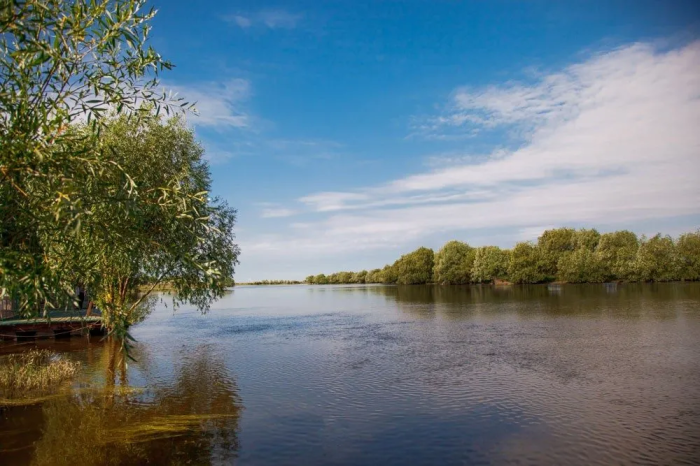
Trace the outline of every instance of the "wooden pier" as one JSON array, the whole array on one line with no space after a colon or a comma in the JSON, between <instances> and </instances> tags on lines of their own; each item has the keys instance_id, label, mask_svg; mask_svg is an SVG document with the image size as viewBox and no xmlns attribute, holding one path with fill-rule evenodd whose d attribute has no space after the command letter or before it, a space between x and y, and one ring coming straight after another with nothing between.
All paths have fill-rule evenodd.
<instances>
[{"instance_id":1,"label":"wooden pier","mask_svg":"<svg viewBox=\"0 0 700 466\"><path fill-rule=\"evenodd\" d=\"M47 316L25 319L5 314L4 318L0 318L0 340L10 340L25 341L30 339L47 338L62 338L74 335L99 335L103 334L101 315L98 309L93 309L90 316L86 315L86 310L54 310L49 312Z\"/></svg>"}]
</instances>

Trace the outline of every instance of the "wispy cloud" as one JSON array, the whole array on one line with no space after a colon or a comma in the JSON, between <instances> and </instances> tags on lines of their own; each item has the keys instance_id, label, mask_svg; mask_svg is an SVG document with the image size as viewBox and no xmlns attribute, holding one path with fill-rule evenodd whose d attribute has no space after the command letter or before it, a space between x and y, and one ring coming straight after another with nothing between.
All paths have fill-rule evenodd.
<instances>
[{"instance_id":1,"label":"wispy cloud","mask_svg":"<svg viewBox=\"0 0 700 466\"><path fill-rule=\"evenodd\" d=\"M167 89L172 91L187 101L196 103L197 115L191 119L191 123L196 126L216 127L223 128L229 127L240 128L250 128L251 118L245 109L245 102L250 98L251 90L249 81L239 78L218 82L213 82L186 84L166 85Z\"/></svg>"},{"instance_id":2,"label":"wispy cloud","mask_svg":"<svg viewBox=\"0 0 700 466\"><path fill-rule=\"evenodd\" d=\"M243 29L244 29L248 28L252 26L253 22L249 17L238 15L233 15L229 17L227 17L227 21L233 22L239 27Z\"/></svg>"},{"instance_id":3,"label":"wispy cloud","mask_svg":"<svg viewBox=\"0 0 700 466\"><path fill-rule=\"evenodd\" d=\"M255 27L265 28L273 30L278 29L295 29L304 16L281 9L266 9L255 12L249 13L242 13L231 15L226 15L223 19L227 22L245 30Z\"/></svg>"},{"instance_id":4,"label":"wispy cloud","mask_svg":"<svg viewBox=\"0 0 700 466\"><path fill-rule=\"evenodd\" d=\"M432 234L504 227L529 236L543 225L607 225L700 214L700 131L700 42L695 42L673 50L659 50L648 44L636 44L600 54L529 83L508 83L481 88L461 88L454 90L444 113L426 119L425 130L431 134L470 134L502 128L516 136L519 144L512 150L498 149L486 156L457 155L437 168L355 191L310 193L299 200L307 209L322 217L294 230L294 235L272 236L248 246L250 250L339 252L403 244Z\"/></svg>"},{"instance_id":5,"label":"wispy cloud","mask_svg":"<svg viewBox=\"0 0 700 466\"><path fill-rule=\"evenodd\" d=\"M297 213L294 209L280 208L266 208L261 211L260 217L265 218L279 218L292 216Z\"/></svg>"}]
</instances>

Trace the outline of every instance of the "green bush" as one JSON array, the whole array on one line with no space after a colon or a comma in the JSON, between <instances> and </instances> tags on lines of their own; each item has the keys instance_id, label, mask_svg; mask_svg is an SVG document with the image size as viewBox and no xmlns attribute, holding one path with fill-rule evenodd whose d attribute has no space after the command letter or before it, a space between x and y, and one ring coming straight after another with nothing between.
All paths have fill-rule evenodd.
<instances>
[{"instance_id":1,"label":"green bush","mask_svg":"<svg viewBox=\"0 0 700 466\"><path fill-rule=\"evenodd\" d=\"M471 275L475 257L475 250L465 243L458 241L450 241L443 246L435 255L434 274L434 282L441 284L468 284L471 280Z\"/></svg>"},{"instance_id":2,"label":"green bush","mask_svg":"<svg viewBox=\"0 0 700 466\"><path fill-rule=\"evenodd\" d=\"M679 271L678 262L676 257L675 246L671 237L658 234L653 237L648 239L643 237L637 251L635 266L636 279L642 281L671 281L679 278Z\"/></svg>"},{"instance_id":3,"label":"green bush","mask_svg":"<svg viewBox=\"0 0 700 466\"><path fill-rule=\"evenodd\" d=\"M600 239L597 247L595 253L603 268L603 272L606 281L613 280L630 280L635 278L635 266L637 251L639 247L639 241L636 235L632 232L624 230L615 232L603 234Z\"/></svg>"},{"instance_id":4,"label":"green bush","mask_svg":"<svg viewBox=\"0 0 700 466\"><path fill-rule=\"evenodd\" d=\"M700 280L700 230L695 232L681 235L676 242L676 252L679 270L678 271L679 278L685 280Z\"/></svg>"},{"instance_id":5,"label":"green bush","mask_svg":"<svg viewBox=\"0 0 700 466\"><path fill-rule=\"evenodd\" d=\"M546 271L548 264L542 260L542 255L538 247L529 242L521 242L516 245L511 252L510 261L508 271L510 281L517 283L540 283L545 281L548 275L543 270L543 263Z\"/></svg>"},{"instance_id":6,"label":"green bush","mask_svg":"<svg viewBox=\"0 0 700 466\"><path fill-rule=\"evenodd\" d=\"M558 279L564 281L574 283L603 282L606 279L596 254L586 247L581 248L563 255L558 262Z\"/></svg>"},{"instance_id":7,"label":"green bush","mask_svg":"<svg viewBox=\"0 0 700 466\"><path fill-rule=\"evenodd\" d=\"M471 280L476 283L484 283L491 282L495 279L503 279L507 278L510 259L510 251L501 249L495 246L485 246L485 247L476 248L474 262L472 269Z\"/></svg>"},{"instance_id":8,"label":"green bush","mask_svg":"<svg viewBox=\"0 0 700 466\"><path fill-rule=\"evenodd\" d=\"M432 249L421 247L414 251L401 257L398 262L397 267L398 271L397 278L397 284L423 284L432 282L434 262L434 254Z\"/></svg>"}]
</instances>

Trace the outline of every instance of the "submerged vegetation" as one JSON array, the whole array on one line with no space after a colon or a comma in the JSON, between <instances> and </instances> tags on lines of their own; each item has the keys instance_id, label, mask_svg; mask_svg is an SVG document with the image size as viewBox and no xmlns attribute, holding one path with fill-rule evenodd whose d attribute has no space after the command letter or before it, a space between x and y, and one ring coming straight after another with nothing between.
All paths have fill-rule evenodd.
<instances>
[{"instance_id":1,"label":"submerged vegetation","mask_svg":"<svg viewBox=\"0 0 700 466\"><path fill-rule=\"evenodd\" d=\"M134 369L127 369L126 358L114 340L88 344L85 366L47 350L35 350L0 358L0 429L3 435L0 444L0 463L47 465L191 464L228 463L236 456L238 448L238 423L243 406L236 384L224 362L208 344L193 347L175 362L171 379L167 382L161 381L146 347L136 344L133 351L138 361L132 364L139 374L146 375L151 382L144 388L143 380L129 381ZM41 436L33 437L21 422L15 420L34 420L41 429ZM66 390L56 390L70 380L76 381ZM13 420L8 424L1 421L7 419ZM12 387L11 393L6 390L8 385Z\"/></svg>"},{"instance_id":2,"label":"submerged vegetation","mask_svg":"<svg viewBox=\"0 0 700 466\"><path fill-rule=\"evenodd\" d=\"M33 349L29 351L17 354L12 354L0 359L0 400L18 398L45 393L59 386L64 382L71 379L78 371L80 364L74 361L69 360L51 351Z\"/></svg>"},{"instance_id":3,"label":"submerged vegetation","mask_svg":"<svg viewBox=\"0 0 700 466\"><path fill-rule=\"evenodd\" d=\"M380 269L356 272L339 272L327 276L323 274L306 277L307 284L342 284L365 283L403 284L456 284L505 282L518 283L543 283L557 281L576 283L590 283L616 281L631 281L644 282L655 281L700 280L700 231L682 234L676 239L658 234L650 238L627 231L619 231L601 234L595 229L558 228L545 231L536 242L520 242L508 251L495 246L473 247L461 241L449 241L437 253L423 247L404 255L392 264Z\"/></svg>"},{"instance_id":4,"label":"submerged vegetation","mask_svg":"<svg viewBox=\"0 0 700 466\"><path fill-rule=\"evenodd\" d=\"M236 456L238 445L237 431L242 405L238 390L225 365L206 345L195 349L178 363L172 383L154 386L144 397L143 392L130 387L124 359L115 345L106 344L96 359L103 366L99 386L64 397L55 397L37 408L45 420L41 437L34 445L33 464L40 465L173 464L208 464L214 459L218 462L227 464ZM135 348L141 371L148 368L149 355L140 353L144 348Z\"/></svg>"}]
</instances>

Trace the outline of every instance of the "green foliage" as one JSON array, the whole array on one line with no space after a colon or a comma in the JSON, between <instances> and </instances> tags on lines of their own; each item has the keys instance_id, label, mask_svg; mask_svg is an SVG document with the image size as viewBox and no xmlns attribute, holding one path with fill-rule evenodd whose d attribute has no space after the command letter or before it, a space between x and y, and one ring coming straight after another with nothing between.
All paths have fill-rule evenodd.
<instances>
[{"instance_id":1,"label":"green foliage","mask_svg":"<svg viewBox=\"0 0 700 466\"><path fill-rule=\"evenodd\" d=\"M574 249L584 248L590 251L594 251L598 245L600 241L601 236L599 232L595 229L581 229L575 231L574 238Z\"/></svg>"},{"instance_id":2,"label":"green foliage","mask_svg":"<svg viewBox=\"0 0 700 466\"><path fill-rule=\"evenodd\" d=\"M397 279L397 284L423 284L432 282L434 261L434 254L432 249L421 247L414 251L401 257L398 262L397 267L398 274Z\"/></svg>"},{"instance_id":3,"label":"green foliage","mask_svg":"<svg viewBox=\"0 0 700 466\"><path fill-rule=\"evenodd\" d=\"M325 274L320 274L316 276L315 275L314 282L315 284L324 285L329 283L328 279Z\"/></svg>"},{"instance_id":4,"label":"green foliage","mask_svg":"<svg viewBox=\"0 0 700 466\"><path fill-rule=\"evenodd\" d=\"M367 270L362 270L362 271L354 273L351 279L351 283L363 284L366 283L366 278L368 274Z\"/></svg>"},{"instance_id":5,"label":"green foliage","mask_svg":"<svg viewBox=\"0 0 700 466\"><path fill-rule=\"evenodd\" d=\"M599 282L605 281L605 275L602 269L599 257L594 253L599 243L601 235L594 229L582 229L580 230L573 230L570 246L574 249L561 248L556 252L549 250L550 260L557 256L556 279L574 283ZM547 272L551 272L550 268Z\"/></svg>"},{"instance_id":6,"label":"green foliage","mask_svg":"<svg viewBox=\"0 0 700 466\"><path fill-rule=\"evenodd\" d=\"M465 243L457 241L450 241L443 246L435 255L434 276L435 282L441 284L468 284L471 280L472 270L475 258L475 250Z\"/></svg>"},{"instance_id":7,"label":"green foliage","mask_svg":"<svg viewBox=\"0 0 700 466\"><path fill-rule=\"evenodd\" d=\"M382 278L381 269L373 269L367 273L367 275L365 278L365 283L382 283Z\"/></svg>"},{"instance_id":8,"label":"green foliage","mask_svg":"<svg viewBox=\"0 0 700 466\"><path fill-rule=\"evenodd\" d=\"M352 283L353 273L351 272L340 272L337 274L333 274L332 277L333 277L331 282L333 283L337 283L341 284L346 283Z\"/></svg>"},{"instance_id":9,"label":"green foliage","mask_svg":"<svg viewBox=\"0 0 700 466\"><path fill-rule=\"evenodd\" d=\"M632 280L636 278L635 265L639 241L636 235L632 232L624 230L615 232L603 234L600 239L595 252L598 259L603 269L603 273L606 281L613 280Z\"/></svg>"},{"instance_id":10,"label":"green foliage","mask_svg":"<svg viewBox=\"0 0 700 466\"><path fill-rule=\"evenodd\" d=\"M387 265L382 269L381 274L381 283L388 284L396 284L398 281L399 272L398 271L398 266L399 260L396 260L393 265Z\"/></svg>"},{"instance_id":11,"label":"green foliage","mask_svg":"<svg viewBox=\"0 0 700 466\"><path fill-rule=\"evenodd\" d=\"M596 254L587 247L580 247L574 251L562 255L558 263L558 279L564 281L574 283L603 282L605 278L600 262Z\"/></svg>"},{"instance_id":12,"label":"green foliage","mask_svg":"<svg viewBox=\"0 0 700 466\"><path fill-rule=\"evenodd\" d=\"M103 171L99 179L86 176L81 182L81 190L86 196L101 202L94 202L89 215L80 221L82 233L76 240L81 255L72 261L77 265L74 281L84 284L102 313L104 324L119 336L136 320L151 291L160 283L167 283L173 291L174 305L187 301L205 312L213 300L223 295L232 278L240 249L234 242L235 211L220 199L209 199L210 179L208 164L203 160L203 150L180 117L164 121L154 116L137 119L120 116L105 119L99 143L100 150L111 155L111 159L121 170ZM104 195L101 191L105 185L116 186L125 182L124 172L128 173L129 195ZM56 262L60 257L49 257Z\"/></svg>"},{"instance_id":13,"label":"green foliage","mask_svg":"<svg viewBox=\"0 0 700 466\"><path fill-rule=\"evenodd\" d=\"M262 281L247 282L238 284L243 285L255 285L259 286L274 285L295 285L302 284L303 282L292 280L260 280Z\"/></svg>"},{"instance_id":14,"label":"green foliage","mask_svg":"<svg viewBox=\"0 0 700 466\"><path fill-rule=\"evenodd\" d=\"M642 237L637 253L635 266L637 279L640 281L671 281L679 278L679 269L675 251L675 246L671 237L658 234L649 239Z\"/></svg>"},{"instance_id":15,"label":"green foliage","mask_svg":"<svg viewBox=\"0 0 700 466\"><path fill-rule=\"evenodd\" d=\"M35 315L41 307L50 308L72 298L76 275L85 275L99 258L87 258L82 247L86 237L84 224L111 199L129 199L135 190L130 173L112 159L112 153L98 150L98 141L108 112L113 111L139 119L142 113L179 110L181 102L158 93L158 74L172 66L147 45L149 25L155 11L142 12L144 0L22 0L0 2L0 219L0 292L17 298L23 315ZM119 225L117 213L100 227L108 232ZM78 121L87 123L81 132L71 129ZM109 240L122 241L116 231Z\"/></svg>"},{"instance_id":16,"label":"green foliage","mask_svg":"<svg viewBox=\"0 0 700 466\"><path fill-rule=\"evenodd\" d=\"M538 248L539 272L544 275L539 281L552 280L556 277L557 271L557 265L562 255L575 250L577 241L577 235L575 230L570 228L560 228L545 231L538 239L537 248Z\"/></svg>"},{"instance_id":17,"label":"green foliage","mask_svg":"<svg viewBox=\"0 0 700 466\"><path fill-rule=\"evenodd\" d=\"M510 252L506 250L502 250L498 247L494 246L484 246L476 249L475 254L474 261L472 269L471 280L476 283L484 283L491 282L495 279L502 279L507 277L508 270L510 259Z\"/></svg>"},{"instance_id":18,"label":"green foliage","mask_svg":"<svg viewBox=\"0 0 700 466\"><path fill-rule=\"evenodd\" d=\"M601 235L596 229L581 229L562 228L545 231L535 244L528 242L518 243L511 251L492 246L473 248L462 242L450 240L434 256L431 249L421 248L380 269L355 273L345 272L334 274L332 283L362 283L359 277L364 276L364 283L405 284L423 284L433 282L440 284L488 283L497 279L517 283L541 283L556 280L574 283L596 283L614 280L643 281L700 280L700 231L682 235L674 242L672 238L660 235L640 241L634 233L625 230ZM316 283L317 277L307 277L307 283Z\"/></svg>"},{"instance_id":19,"label":"green foliage","mask_svg":"<svg viewBox=\"0 0 700 466\"><path fill-rule=\"evenodd\" d=\"M681 235L676 242L676 252L679 270L678 269L679 278L686 280L700 280L700 230L695 232Z\"/></svg>"},{"instance_id":20,"label":"green foliage","mask_svg":"<svg viewBox=\"0 0 700 466\"><path fill-rule=\"evenodd\" d=\"M541 252L537 246L529 242L522 242L516 244L511 253L510 261L508 269L509 280L515 283L540 283L545 281L548 277L549 267L548 260L543 260ZM543 264L545 268L543 271Z\"/></svg>"}]
</instances>

